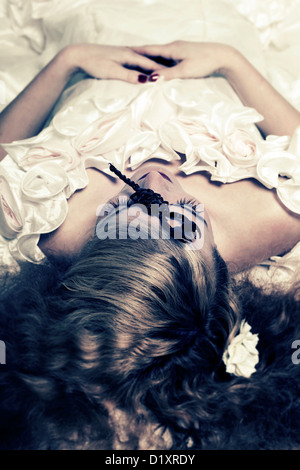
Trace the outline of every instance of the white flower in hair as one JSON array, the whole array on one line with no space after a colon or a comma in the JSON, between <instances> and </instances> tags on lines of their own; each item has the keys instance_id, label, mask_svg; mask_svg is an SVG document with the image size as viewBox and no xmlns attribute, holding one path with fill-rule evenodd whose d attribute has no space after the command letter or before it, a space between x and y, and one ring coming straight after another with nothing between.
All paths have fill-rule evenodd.
<instances>
[{"instance_id":1,"label":"white flower in hair","mask_svg":"<svg viewBox=\"0 0 300 470\"><path fill-rule=\"evenodd\" d=\"M258 342L258 335L251 333L251 327L244 319L240 326L240 333L236 336L233 339L228 346L223 355L223 360L226 366L226 371L231 374L248 378L256 371L255 367L259 360L259 355L256 346Z\"/></svg>"}]
</instances>

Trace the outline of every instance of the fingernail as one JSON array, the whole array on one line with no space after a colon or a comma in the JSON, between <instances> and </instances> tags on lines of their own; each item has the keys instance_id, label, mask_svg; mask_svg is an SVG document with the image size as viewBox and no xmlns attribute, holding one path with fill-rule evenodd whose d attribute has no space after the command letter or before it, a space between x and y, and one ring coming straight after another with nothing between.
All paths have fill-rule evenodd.
<instances>
[{"instance_id":1,"label":"fingernail","mask_svg":"<svg viewBox=\"0 0 300 470\"><path fill-rule=\"evenodd\" d=\"M138 77L138 81L141 83L145 83L148 79L147 75L140 74Z\"/></svg>"},{"instance_id":2,"label":"fingernail","mask_svg":"<svg viewBox=\"0 0 300 470\"><path fill-rule=\"evenodd\" d=\"M159 76L159 74L157 73L152 74L149 78L149 81L154 82L158 80Z\"/></svg>"}]
</instances>

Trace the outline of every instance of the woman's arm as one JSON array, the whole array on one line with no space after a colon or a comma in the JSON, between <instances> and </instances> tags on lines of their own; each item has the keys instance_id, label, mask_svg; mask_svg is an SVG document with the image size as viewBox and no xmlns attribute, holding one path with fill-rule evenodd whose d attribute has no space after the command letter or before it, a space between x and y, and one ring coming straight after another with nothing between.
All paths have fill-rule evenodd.
<instances>
[{"instance_id":1,"label":"woman's arm","mask_svg":"<svg viewBox=\"0 0 300 470\"><path fill-rule=\"evenodd\" d=\"M14 100L3 110L0 116L0 143L6 143L27 138L36 134L41 130L58 98L69 80L72 76L74 71L68 61L68 54L67 50L63 50L56 56ZM4 149L0 146L0 160L4 157L6 153Z\"/></svg>"},{"instance_id":2,"label":"woman's arm","mask_svg":"<svg viewBox=\"0 0 300 470\"><path fill-rule=\"evenodd\" d=\"M35 135L41 130L54 106L71 77L78 71L83 71L92 77L107 79L119 79L132 83L145 82L148 78L138 70L154 71L158 67L157 63L136 53L127 47L107 46L88 44L68 46L58 53L53 59L33 80L0 114L0 143L6 143L31 137ZM0 145L0 161L7 154Z\"/></svg>"},{"instance_id":3,"label":"woman's arm","mask_svg":"<svg viewBox=\"0 0 300 470\"><path fill-rule=\"evenodd\" d=\"M256 109L265 119L257 124L264 135L272 134L279 135L292 135L296 127L300 126L300 113L274 89L274 88L252 65L242 54L232 47L224 44L214 43L202 43L178 41L169 44L138 47L133 50L148 57L164 57L175 61L175 66L158 70L152 75L152 79L158 78L158 74L168 80L175 78L195 78L206 77L214 73L219 73L227 79L245 105Z\"/></svg>"},{"instance_id":4,"label":"woman's arm","mask_svg":"<svg viewBox=\"0 0 300 470\"><path fill-rule=\"evenodd\" d=\"M288 135L292 136L295 130L300 124L300 113L271 85L250 63L244 56L234 49L231 54L230 62L220 69L221 74L225 76L244 104L256 109L265 119L257 124L260 129L265 136L270 134L279 135Z\"/></svg>"}]
</instances>

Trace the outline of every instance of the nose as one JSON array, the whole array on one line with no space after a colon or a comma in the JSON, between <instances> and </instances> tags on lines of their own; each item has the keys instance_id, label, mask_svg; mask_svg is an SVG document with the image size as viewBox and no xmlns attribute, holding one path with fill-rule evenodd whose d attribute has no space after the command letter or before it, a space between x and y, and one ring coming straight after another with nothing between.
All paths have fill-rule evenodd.
<instances>
[{"instance_id":1,"label":"nose","mask_svg":"<svg viewBox=\"0 0 300 470\"><path fill-rule=\"evenodd\" d=\"M167 182L166 180L160 172L152 170L141 178L138 182L138 183L141 187L151 189L155 192L161 192L165 187Z\"/></svg>"}]
</instances>

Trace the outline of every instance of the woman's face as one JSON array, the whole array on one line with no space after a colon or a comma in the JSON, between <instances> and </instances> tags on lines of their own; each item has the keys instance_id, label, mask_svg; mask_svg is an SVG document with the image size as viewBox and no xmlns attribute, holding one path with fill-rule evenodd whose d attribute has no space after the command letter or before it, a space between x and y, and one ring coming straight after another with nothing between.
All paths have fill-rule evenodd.
<instances>
[{"instance_id":1,"label":"woman's face","mask_svg":"<svg viewBox=\"0 0 300 470\"><path fill-rule=\"evenodd\" d=\"M184 191L176 177L164 168L152 165L147 168L144 167L136 171L131 177L134 182L138 184L141 188L150 189L162 196L163 200L168 202L177 213L183 214L190 220L201 226L201 237L203 237L201 246L205 250L212 251L212 247L215 247L212 229L208 213L206 212L203 204L188 193ZM121 199L123 203L135 192L130 186L125 184L121 191L107 203L117 206ZM171 222L169 223L175 226L176 222ZM205 237L205 244L203 242Z\"/></svg>"}]
</instances>

